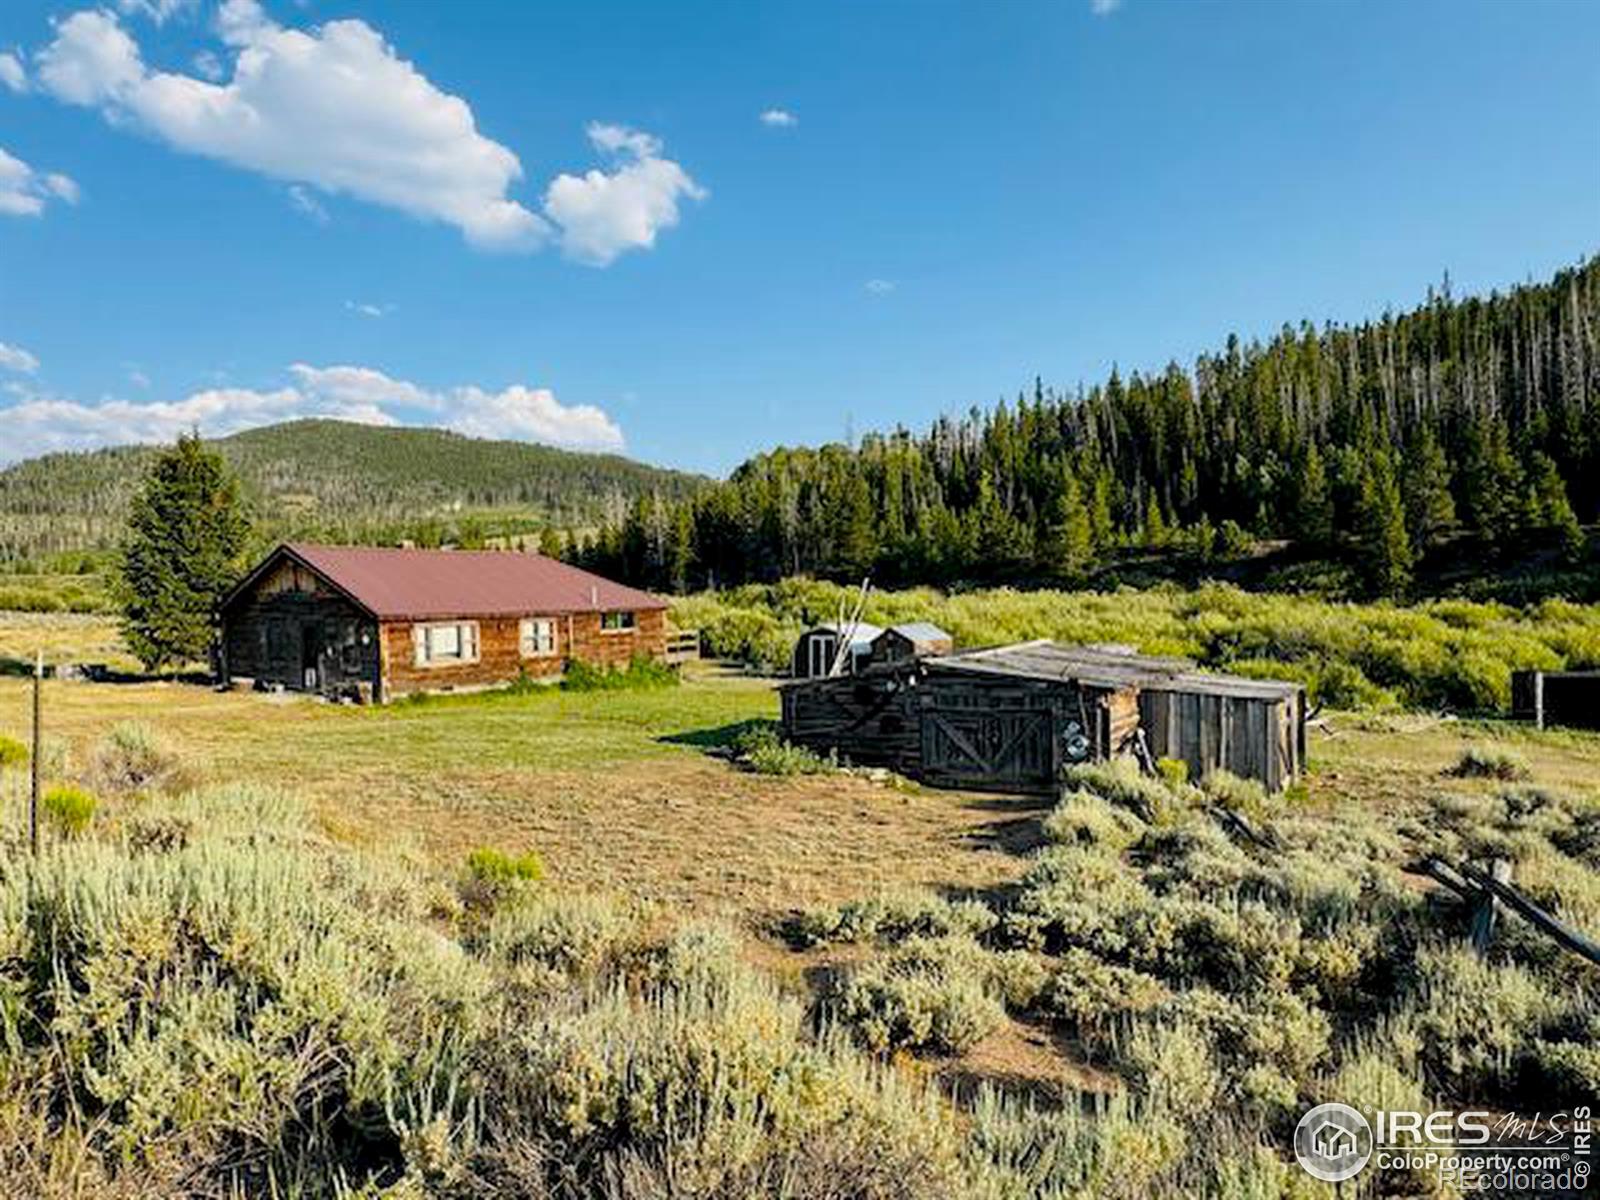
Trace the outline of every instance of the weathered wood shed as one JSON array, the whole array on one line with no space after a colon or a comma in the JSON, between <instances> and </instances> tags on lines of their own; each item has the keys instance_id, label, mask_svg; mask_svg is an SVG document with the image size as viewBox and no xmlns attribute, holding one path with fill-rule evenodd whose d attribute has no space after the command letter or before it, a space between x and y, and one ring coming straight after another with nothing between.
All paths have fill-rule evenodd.
<instances>
[{"instance_id":1,"label":"weathered wood shed","mask_svg":"<svg viewBox=\"0 0 1600 1200\"><path fill-rule=\"evenodd\" d=\"M1111 756L1138 728L1137 671L1122 661L1107 661L1092 652L1043 641L955 654L906 658L869 665L852 677L795 681L782 687L783 719L790 739L822 752L833 751L855 763L888 766L936 784L1023 792L1049 790L1062 766Z\"/></svg>"},{"instance_id":2,"label":"weathered wood shed","mask_svg":"<svg viewBox=\"0 0 1600 1200\"><path fill-rule=\"evenodd\" d=\"M1600 671L1550 671L1529 670L1512 673L1512 710L1514 718L1532 721L1539 728L1558 726L1600 730Z\"/></svg>"},{"instance_id":3,"label":"weathered wood shed","mask_svg":"<svg viewBox=\"0 0 1600 1200\"><path fill-rule=\"evenodd\" d=\"M862 764L884 765L937 785L1022 792L1049 791L1065 766L1136 750L1142 728L1152 756L1183 758L1196 778L1221 766L1276 790L1297 776L1303 761L1303 697L1298 686L1199 673L1188 660L1136 655L1119 648L1063 645L1040 641L986 649L875 662L849 677L794 681L782 687L782 712L787 735L797 743Z\"/></svg>"},{"instance_id":4,"label":"weathered wood shed","mask_svg":"<svg viewBox=\"0 0 1600 1200\"><path fill-rule=\"evenodd\" d=\"M828 677L838 653L841 641L847 641L850 646L843 665L843 673L852 674L869 660L873 642L883 631L877 626L863 622L842 625L823 623L806 630L798 638L791 658L791 675L797 679Z\"/></svg>"},{"instance_id":5,"label":"weathered wood shed","mask_svg":"<svg viewBox=\"0 0 1600 1200\"><path fill-rule=\"evenodd\" d=\"M929 622L913 622L894 625L884 630L872 642L870 656L874 663L899 661L916 657L948 654L954 651L954 641L948 633Z\"/></svg>"},{"instance_id":6,"label":"weathered wood shed","mask_svg":"<svg viewBox=\"0 0 1600 1200\"><path fill-rule=\"evenodd\" d=\"M1140 721L1151 756L1185 761L1191 778L1198 781L1217 768L1261 783L1273 793L1297 779L1305 762L1305 692L1298 684L1188 671L1146 683L1139 695Z\"/></svg>"}]
</instances>

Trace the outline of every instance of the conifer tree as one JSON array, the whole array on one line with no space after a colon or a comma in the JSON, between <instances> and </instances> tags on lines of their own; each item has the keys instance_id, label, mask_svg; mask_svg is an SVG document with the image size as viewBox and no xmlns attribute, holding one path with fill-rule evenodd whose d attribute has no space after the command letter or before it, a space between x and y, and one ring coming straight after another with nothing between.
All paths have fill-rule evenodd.
<instances>
[{"instance_id":1,"label":"conifer tree","mask_svg":"<svg viewBox=\"0 0 1600 1200\"><path fill-rule=\"evenodd\" d=\"M1414 559L1405 520L1405 512L1391 452L1380 449L1370 460L1362 481L1355 514L1362 573L1372 591L1382 596L1401 597L1410 585Z\"/></svg>"},{"instance_id":2,"label":"conifer tree","mask_svg":"<svg viewBox=\"0 0 1600 1200\"><path fill-rule=\"evenodd\" d=\"M1558 548L1568 561L1575 563L1583 558L1586 547L1586 537L1568 497L1566 486L1553 459L1542 453L1535 453L1531 467L1532 487L1538 511L1538 527L1552 545Z\"/></svg>"},{"instance_id":3,"label":"conifer tree","mask_svg":"<svg viewBox=\"0 0 1600 1200\"><path fill-rule=\"evenodd\" d=\"M1089 513L1084 502L1083 489L1074 471L1068 466L1061 471L1062 483L1050 507L1046 535L1041 548L1041 565L1048 574L1064 581L1078 581L1091 564L1094 552L1093 532Z\"/></svg>"},{"instance_id":4,"label":"conifer tree","mask_svg":"<svg viewBox=\"0 0 1600 1200\"><path fill-rule=\"evenodd\" d=\"M1160 502L1153 487L1147 490L1144 511L1144 543L1147 548L1158 549L1165 547L1169 540L1168 528L1162 512Z\"/></svg>"},{"instance_id":5,"label":"conifer tree","mask_svg":"<svg viewBox=\"0 0 1600 1200\"><path fill-rule=\"evenodd\" d=\"M131 504L115 587L121 608L124 640L148 671L206 659L212 643L216 606L239 576L250 525L241 508L237 479L219 454L204 447L197 433L183 435L155 460Z\"/></svg>"},{"instance_id":6,"label":"conifer tree","mask_svg":"<svg viewBox=\"0 0 1600 1200\"><path fill-rule=\"evenodd\" d=\"M1407 525L1414 550L1420 553L1436 543L1456 522L1455 506L1450 489L1450 473L1447 460L1431 428L1424 425L1413 438L1406 450L1401 488L1405 507Z\"/></svg>"},{"instance_id":7,"label":"conifer tree","mask_svg":"<svg viewBox=\"0 0 1600 1200\"><path fill-rule=\"evenodd\" d=\"M1331 544L1333 531L1333 509L1331 492L1323 458L1315 443L1310 442L1300 464L1296 486L1295 534L1309 547L1322 548Z\"/></svg>"}]
</instances>

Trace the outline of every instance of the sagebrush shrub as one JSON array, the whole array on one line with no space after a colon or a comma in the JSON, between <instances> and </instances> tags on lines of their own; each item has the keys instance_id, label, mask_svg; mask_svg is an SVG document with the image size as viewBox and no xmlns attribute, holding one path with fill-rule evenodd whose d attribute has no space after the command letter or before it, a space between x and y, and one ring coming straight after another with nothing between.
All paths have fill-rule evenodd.
<instances>
[{"instance_id":1,"label":"sagebrush shrub","mask_svg":"<svg viewBox=\"0 0 1600 1200\"><path fill-rule=\"evenodd\" d=\"M73 837L80 835L87 830L94 817L98 803L93 795L76 786L65 785L47 789L40 798L39 807L41 817L63 835Z\"/></svg>"},{"instance_id":2,"label":"sagebrush shrub","mask_svg":"<svg viewBox=\"0 0 1600 1200\"><path fill-rule=\"evenodd\" d=\"M121 723L114 726L96 746L92 760L92 775L101 789L114 794L127 794L163 788L175 782L179 769L179 759L149 726L137 723Z\"/></svg>"},{"instance_id":3,"label":"sagebrush shrub","mask_svg":"<svg viewBox=\"0 0 1600 1200\"><path fill-rule=\"evenodd\" d=\"M830 1004L835 1017L869 1049L880 1052L898 1049L959 1055L995 1029L1004 1015L1001 1003L986 990L984 978L971 959L939 947L925 947L918 939L907 942L890 954L850 971Z\"/></svg>"},{"instance_id":4,"label":"sagebrush shrub","mask_svg":"<svg viewBox=\"0 0 1600 1200\"><path fill-rule=\"evenodd\" d=\"M1520 755L1512 751L1492 746L1476 745L1467 747L1449 773L1464 778L1487 778L1508 781L1525 780L1531 778L1531 770L1526 760Z\"/></svg>"},{"instance_id":5,"label":"sagebrush shrub","mask_svg":"<svg viewBox=\"0 0 1600 1200\"><path fill-rule=\"evenodd\" d=\"M0 770L23 765L29 761L30 755L27 747L21 742L8 736L0 735Z\"/></svg>"}]
</instances>

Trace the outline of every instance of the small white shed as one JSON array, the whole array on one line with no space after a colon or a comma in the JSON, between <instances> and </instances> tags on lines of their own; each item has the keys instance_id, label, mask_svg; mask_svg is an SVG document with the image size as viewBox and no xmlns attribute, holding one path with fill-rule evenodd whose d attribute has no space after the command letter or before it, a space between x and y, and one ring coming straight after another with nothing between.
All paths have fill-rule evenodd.
<instances>
[{"instance_id":1,"label":"small white shed","mask_svg":"<svg viewBox=\"0 0 1600 1200\"><path fill-rule=\"evenodd\" d=\"M824 623L806 630L797 639L791 660L791 675L798 679L828 677L839 654L841 643L848 642L848 649L841 669L843 674L852 674L869 662L873 642L883 632L879 627L863 622L842 626L833 623Z\"/></svg>"}]
</instances>

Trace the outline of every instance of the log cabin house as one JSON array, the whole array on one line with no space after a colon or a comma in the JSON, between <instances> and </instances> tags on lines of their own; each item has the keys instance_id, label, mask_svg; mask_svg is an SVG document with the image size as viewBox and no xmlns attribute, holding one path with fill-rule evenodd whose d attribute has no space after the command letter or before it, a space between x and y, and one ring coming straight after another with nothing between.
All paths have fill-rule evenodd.
<instances>
[{"instance_id":1,"label":"log cabin house","mask_svg":"<svg viewBox=\"0 0 1600 1200\"><path fill-rule=\"evenodd\" d=\"M285 543L274 550L225 598L219 610L218 674L224 684L244 679L266 687L382 702L409 692L477 689L510 683L522 677L553 678L563 674L568 660L621 669L637 656L666 659L666 601L550 558L519 552L400 549Z\"/></svg>"},{"instance_id":2,"label":"log cabin house","mask_svg":"<svg viewBox=\"0 0 1600 1200\"><path fill-rule=\"evenodd\" d=\"M969 651L888 658L832 678L798 679L781 686L784 732L796 743L861 764L886 766L934 785L1026 793L1052 791L1063 767L1130 753L1184 761L1193 780L1220 768L1259 782L1274 793L1298 778L1304 762L1304 691L1296 684L1199 672L1189 660L1138 655L1119 647L1075 646L1041 641Z\"/></svg>"}]
</instances>

